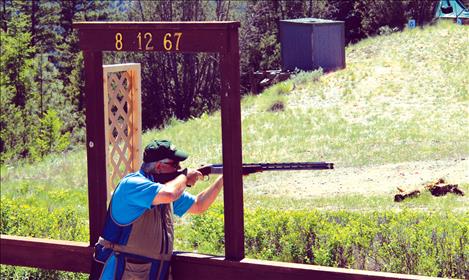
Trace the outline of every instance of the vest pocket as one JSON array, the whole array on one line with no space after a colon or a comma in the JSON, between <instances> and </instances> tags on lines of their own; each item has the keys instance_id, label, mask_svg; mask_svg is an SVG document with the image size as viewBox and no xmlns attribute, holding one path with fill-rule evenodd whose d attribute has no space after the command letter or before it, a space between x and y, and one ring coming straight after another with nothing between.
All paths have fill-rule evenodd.
<instances>
[{"instance_id":1,"label":"vest pocket","mask_svg":"<svg viewBox=\"0 0 469 280\"><path fill-rule=\"evenodd\" d=\"M129 258L125 258L125 267L124 272L122 278L122 280L140 280L144 279L145 280L150 279L151 262L147 262L143 263L140 261L133 260Z\"/></svg>"}]
</instances>

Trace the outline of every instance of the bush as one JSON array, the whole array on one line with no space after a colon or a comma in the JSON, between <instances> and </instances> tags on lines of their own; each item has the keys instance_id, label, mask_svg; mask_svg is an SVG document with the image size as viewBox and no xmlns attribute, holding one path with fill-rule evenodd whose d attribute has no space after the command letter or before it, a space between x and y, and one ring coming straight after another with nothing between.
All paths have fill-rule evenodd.
<instances>
[{"instance_id":1,"label":"bush","mask_svg":"<svg viewBox=\"0 0 469 280\"><path fill-rule=\"evenodd\" d=\"M302 211L281 211L259 209L255 210L245 210L245 244L247 257L251 258L368 270L444 277L469 278L469 213L461 216L450 213L433 213L409 211L395 212L389 211L360 213L340 211L336 212ZM192 248L201 252L212 254L223 254L224 243L223 232L223 208L218 206L204 215L193 217L188 230L184 234Z\"/></svg>"},{"instance_id":2,"label":"bush","mask_svg":"<svg viewBox=\"0 0 469 280\"><path fill-rule=\"evenodd\" d=\"M75 206L70 206L53 209L49 209L32 204L26 203L13 199L2 197L1 200L0 234L56 239L60 240L87 241L89 237L88 224L87 217L81 217ZM32 268L24 268L11 266L1 265L0 279L88 279L88 275L79 273L73 273Z\"/></svg>"}]
</instances>

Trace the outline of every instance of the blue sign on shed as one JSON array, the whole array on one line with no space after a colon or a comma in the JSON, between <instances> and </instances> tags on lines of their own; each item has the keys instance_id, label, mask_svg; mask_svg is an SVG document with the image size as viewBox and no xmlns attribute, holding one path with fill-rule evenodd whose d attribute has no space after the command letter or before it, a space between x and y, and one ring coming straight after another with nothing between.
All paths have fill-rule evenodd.
<instances>
[{"instance_id":1,"label":"blue sign on shed","mask_svg":"<svg viewBox=\"0 0 469 280\"><path fill-rule=\"evenodd\" d=\"M313 18L303 18L299 19L280 20L280 36L281 48L282 70L293 70L298 69L306 71L318 69L320 66L325 71L345 68L345 38L344 21L338 21L328 20Z\"/></svg>"}]
</instances>

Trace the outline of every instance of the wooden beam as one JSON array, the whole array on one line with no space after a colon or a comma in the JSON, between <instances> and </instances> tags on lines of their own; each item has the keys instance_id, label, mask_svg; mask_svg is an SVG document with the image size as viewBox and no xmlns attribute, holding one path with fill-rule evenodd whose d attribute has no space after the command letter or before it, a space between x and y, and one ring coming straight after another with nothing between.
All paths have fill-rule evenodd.
<instances>
[{"instance_id":1,"label":"wooden beam","mask_svg":"<svg viewBox=\"0 0 469 280\"><path fill-rule=\"evenodd\" d=\"M103 55L101 51L84 51L85 79L86 122L86 142L87 154L88 188L89 218L90 238L90 246L94 245L104 227L107 208L107 153L108 143L106 143L106 123L107 121L105 111L107 107L104 103L103 72L103 68L102 63L103 59ZM93 262L91 274L91 279L97 279L100 274L100 267L97 262Z\"/></svg>"},{"instance_id":2,"label":"wooden beam","mask_svg":"<svg viewBox=\"0 0 469 280\"><path fill-rule=\"evenodd\" d=\"M227 48L227 29L235 28L239 28L239 22L78 22L73 24L73 27L78 29L80 40L80 46L82 50L105 51L153 51L176 52L225 52Z\"/></svg>"},{"instance_id":3,"label":"wooden beam","mask_svg":"<svg viewBox=\"0 0 469 280\"><path fill-rule=\"evenodd\" d=\"M183 280L187 279L196 280L222 279L227 280L239 280L267 279L274 280L301 279L362 280L386 280L409 279L439 279L414 275L409 275L357 270L290 263L245 259L238 261L227 260L223 257L181 252L177 252L173 255L172 264L173 280ZM59 270L74 272L90 273L93 248L82 242L64 241L36 238L1 235L0 242L1 264L20 266L35 267L44 269Z\"/></svg>"},{"instance_id":4,"label":"wooden beam","mask_svg":"<svg viewBox=\"0 0 469 280\"><path fill-rule=\"evenodd\" d=\"M42 268L44 269L61 270L75 272L90 273L91 269L91 264L93 249L87 243L81 242L64 241L36 238L1 235L0 242L1 248L0 252L2 264Z\"/></svg>"},{"instance_id":5,"label":"wooden beam","mask_svg":"<svg viewBox=\"0 0 469 280\"><path fill-rule=\"evenodd\" d=\"M222 143L224 186L224 205L225 247L225 255L228 260L240 260L244 258L244 224L243 201L242 160L241 114L240 105L240 86L238 28L235 27L229 30L227 43L229 47L228 51L221 55L220 66L221 82L222 80L221 103Z\"/></svg>"},{"instance_id":6,"label":"wooden beam","mask_svg":"<svg viewBox=\"0 0 469 280\"><path fill-rule=\"evenodd\" d=\"M107 163L106 152L107 146L105 134L105 110L104 99L102 57L102 52L90 52L84 51L85 77L86 122L86 136L88 183L89 217L90 225L90 245L96 243L104 225L107 206L106 204L107 200Z\"/></svg>"},{"instance_id":7,"label":"wooden beam","mask_svg":"<svg viewBox=\"0 0 469 280\"><path fill-rule=\"evenodd\" d=\"M289 280L293 279L298 280L324 279L333 280L386 280L409 279L439 279L415 275L410 275L379 272L327 267L312 265L245 259L238 261L230 261L220 257L188 253L174 253L172 261L172 272L174 280L183 280L187 279L196 280L220 279L229 280L236 280L240 279L247 280L263 279L276 280Z\"/></svg>"}]
</instances>

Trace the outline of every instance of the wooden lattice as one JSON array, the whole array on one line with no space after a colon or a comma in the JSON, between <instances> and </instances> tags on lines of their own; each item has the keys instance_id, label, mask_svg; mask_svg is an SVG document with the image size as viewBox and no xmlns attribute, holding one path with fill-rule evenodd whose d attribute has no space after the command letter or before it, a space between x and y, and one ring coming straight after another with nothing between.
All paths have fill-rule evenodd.
<instances>
[{"instance_id":1,"label":"wooden lattice","mask_svg":"<svg viewBox=\"0 0 469 280\"><path fill-rule=\"evenodd\" d=\"M138 170L142 161L141 138L141 87L140 64L134 63L130 64L106 65L103 68L105 103L106 141L109 145L107 152L108 193L112 192L120 179L128 173Z\"/></svg>"}]
</instances>

